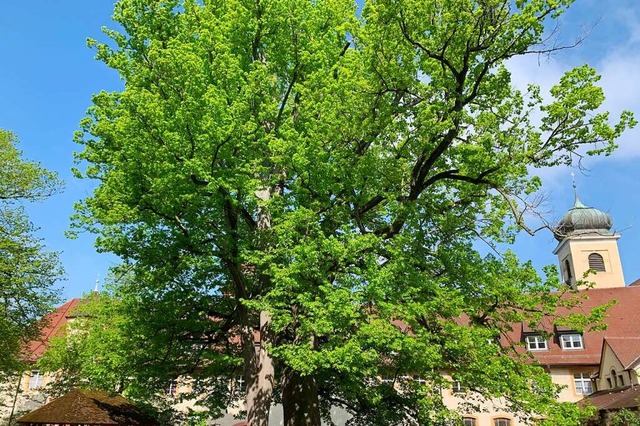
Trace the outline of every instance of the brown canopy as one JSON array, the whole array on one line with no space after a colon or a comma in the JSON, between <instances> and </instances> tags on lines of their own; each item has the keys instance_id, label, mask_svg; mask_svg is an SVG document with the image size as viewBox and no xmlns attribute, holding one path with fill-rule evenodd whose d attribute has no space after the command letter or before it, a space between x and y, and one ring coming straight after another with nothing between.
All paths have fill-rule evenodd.
<instances>
[{"instance_id":1,"label":"brown canopy","mask_svg":"<svg viewBox=\"0 0 640 426\"><path fill-rule=\"evenodd\" d=\"M19 425L74 425L97 426L159 426L158 422L141 411L121 395L102 391L95 391L75 389L63 396L54 400L17 420Z\"/></svg>"}]
</instances>

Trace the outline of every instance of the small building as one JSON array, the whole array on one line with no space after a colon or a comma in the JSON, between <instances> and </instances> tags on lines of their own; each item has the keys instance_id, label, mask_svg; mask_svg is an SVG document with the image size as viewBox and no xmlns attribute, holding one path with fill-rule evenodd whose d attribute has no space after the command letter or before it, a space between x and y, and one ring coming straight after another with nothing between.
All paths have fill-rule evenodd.
<instances>
[{"instance_id":1,"label":"small building","mask_svg":"<svg viewBox=\"0 0 640 426\"><path fill-rule=\"evenodd\" d=\"M18 419L17 424L27 426L45 425L54 426L78 425L93 426L160 426L156 420L139 409L121 395L102 391L96 391L75 389L70 392L29 413Z\"/></svg>"},{"instance_id":2,"label":"small building","mask_svg":"<svg viewBox=\"0 0 640 426\"><path fill-rule=\"evenodd\" d=\"M608 426L612 424L612 418L622 410L627 410L629 414L637 416L640 397L640 385L632 385L630 386L625 386L614 389L610 389L599 391L589 396L582 401L581 404L588 404L593 406L598 410L598 414L588 422L588 426Z\"/></svg>"},{"instance_id":3,"label":"small building","mask_svg":"<svg viewBox=\"0 0 640 426\"><path fill-rule=\"evenodd\" d=\"M592 377L597 391L586 397L581 404L594 406L598 411L598 415L590 421L590 425L596 426L609 426L613 417L621 410L626 410L633 415L638 415L640 403L640 382L639 378L640 366L640 336L634 337L606 337L603 342L599 368L597 372Z\"/></svg>"}]
</instances>

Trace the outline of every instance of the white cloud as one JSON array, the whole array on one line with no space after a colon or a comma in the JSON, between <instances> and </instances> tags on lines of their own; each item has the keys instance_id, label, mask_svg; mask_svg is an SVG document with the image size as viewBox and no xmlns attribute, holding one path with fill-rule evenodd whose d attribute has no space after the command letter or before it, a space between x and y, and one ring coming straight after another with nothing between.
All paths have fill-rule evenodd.
<instances>
[{"instance_id":1,"label":"white cloud","mask_svg":"<svg viewBox=\"0 0 640 426\"><path fill-rule=\"evenodd\" d=\"M640 54L633 55L633 52L638 52L638 46L628 46L628 49L618 49L605 57L599 67L602 77L601 84L607 97L603 108L611 112L612 119L616 118L622 110L631 110L638 116L640 112ZM640 157L640 129L637 128L626 132L619 141L619 149L613 154L613 158L627 160Z\"/></svg>"}]
</instances>

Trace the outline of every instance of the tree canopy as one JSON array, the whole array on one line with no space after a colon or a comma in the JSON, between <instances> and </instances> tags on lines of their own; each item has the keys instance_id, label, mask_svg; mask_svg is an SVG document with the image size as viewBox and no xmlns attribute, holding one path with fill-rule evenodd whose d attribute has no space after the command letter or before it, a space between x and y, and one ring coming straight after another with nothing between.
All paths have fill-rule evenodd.
<instances>
[{"instance_id":1,"label":"tree canopy","mask_svg":"<svg viewBox=\"0 0 640 426\"><path fill-rule=\"evenodd\" d=\"M189 375L214 379L241 371L246 380L249 425L264 425L272 398L283 401L286 425L316 425L331 403L349 409L358 425L431 424L448 416L441 390L452 385L441 373L448 372L483 398L504 397L509 408L527 420L543 414L553 424L575 424L576 407L555 402L555 388L543 371L495 342L514 322L531 322L554 312L563 289L552 267L544 278L512 254L481 256L474 242L508 243L523 226L521 201L541 187L534 169L572 163L576 156L611 153L617 137L635 121L627 111L614 123L600 108L604 98L595 69L585 65L568 71L547 95L532 84L525 93L513 87L505 61L516 56L552 52L545 44L545 28L572 0L382 0L359 5L350 0L216 0L120 1L116 4L114 18L123 31L106 30L110 42L90 41L99 59L118 72L126 84L123 91L96 94L76 139L82 147L76 158L88 166L76 174L100 182L94 193L77 206L76 226L99 234L98 248L120 255L131 277L123 299L144 308L156 329L141 328L131 342L162 342L154 356L144 355L136 374L159 377ZM428 387L402 379L414 375L427 379ZM400 392L375 377L386 376L404 389Z\"/></svg>"},{"instance_id":2,"label":"tree canopy","mask_svg":"<svg viewBox=\"0 0 640 426\"><path fill-rule=\"evenodd\" d=\"M48 252L35 234L36 229L28 219L24 209L24 203L42 200L57 191L61 185L55 174L44 169L34 162L25 161L16 146L17 140L13 134L0 129L0 303L2 307L0 313L0 374L15 370L20 362L22 345L27 341L37 337L41 324L40 320L51 308L56 299L52 286L60 278L62 271L56 253Z\"/></svg>"}]
</instances>

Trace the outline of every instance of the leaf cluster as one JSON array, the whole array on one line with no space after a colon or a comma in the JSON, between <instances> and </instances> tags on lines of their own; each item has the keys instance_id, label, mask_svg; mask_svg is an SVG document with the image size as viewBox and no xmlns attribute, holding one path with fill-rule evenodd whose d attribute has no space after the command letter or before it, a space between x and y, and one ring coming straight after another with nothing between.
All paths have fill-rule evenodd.
<instances>
[{"instance_id":1,"label":"leaf cluster","mask_svg":"<svg viewBox=\"0 0 640 426\"><path fill-rule=\"evenodd\" d=\"M17 147L17 138L11 133L0 129L0 335L0 374L18 370L24 357L21 353L26 342L37 338L40 329L44 324L40 320L57 300L53 285L60 277L62 273L57 254L46 250L40 239L35 235L36 229L29 220L24 209L24 204L28 202L40 201L56 192L62 186L55 174L44 169L34 162L25 161Z\"/></svg>"}]
</instances>

